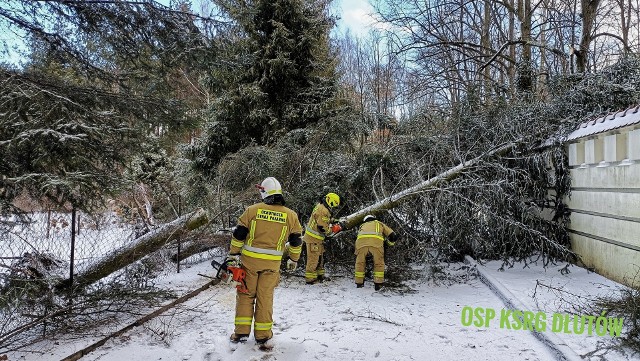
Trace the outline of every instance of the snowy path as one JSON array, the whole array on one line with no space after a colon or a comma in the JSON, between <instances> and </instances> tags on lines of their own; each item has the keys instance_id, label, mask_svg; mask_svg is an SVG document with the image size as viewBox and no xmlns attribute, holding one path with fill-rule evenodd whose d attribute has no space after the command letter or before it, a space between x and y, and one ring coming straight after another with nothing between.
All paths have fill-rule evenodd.
<instances>
[{"instance_id":1,"label":"snowy path","mask_svg":"<svg viewBox=\"0 0 640 361\"><path fill-rule=\"evenodd\" d=\"M374 292L371 284L357 290L351 279L337 278L320 285L306 286L301 278L284 278L276 292L275 321L274 329L276 348L268 354L258 351L252 339L232 353L227 340L232 328L235 299L233 289L220 285L205 291L175 312L170 312L108 343L81 360L140 360L205 360L380 360L553 360L546 348L528 332L488 328L466 327L461 325L461 310L466 305L499 309L504 307L500 299L478 280L447 286L413 282L411 286L416 292L409 294L400 294L392 291ZM59 340L60 344L44 355L30 355L23 358L11 357L10 360L58 360L82 347L81 343L65 343ZM179 276L180 281L190 283L193 289L204 281L196 273L208 272L207 262L185 269Z\"/></svg>"},{"instance_id":2,"label":"snowy path","mask_svg":"<svg viewBox=\"0 0 640 361\"><path fill-rule=\"evenodd\" d=\"M492 261L485 264L483 270L495 278L513 294L528 310L545 312L549 316L555 312L564 313L572 309L572 305L580 305L590 300L603 296L616 294L620 288L625 287L600 275L577 266L569 266L570 273L564 275L559 271L567 264L549 265L545 270L540 263L530 264L526 267L521 264L517 264L512 268L500 272L501 262ZM608 342L612 339L609 335L603 336L589 335L585 332L579 335L571 333L559 332L555 334L580 356L584 356L588 353L595 351L599 342ZM639 355L625 355L613 350L607 352L603 350L596 352L586 359L593 360L622 361L638 359Z\"/></svg>"}]
</instances>

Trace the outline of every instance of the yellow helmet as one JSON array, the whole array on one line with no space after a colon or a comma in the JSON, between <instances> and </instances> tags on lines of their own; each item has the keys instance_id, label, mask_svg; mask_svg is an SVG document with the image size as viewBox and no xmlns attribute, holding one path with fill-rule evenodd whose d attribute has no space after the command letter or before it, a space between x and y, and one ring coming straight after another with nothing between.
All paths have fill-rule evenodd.
<instances>
[{"instance_id":1,"label":"yellow helmet","mask_svg":"<svg viewBox=\"0 0 640 361\"><path fill-rule=\"evenodd\" d=\"M331 208L334 208L339 206L340 204L340 198L337 194L333 193L328 193L325 197L325 201L327 205Z\"/></svg>"}]
</instances>

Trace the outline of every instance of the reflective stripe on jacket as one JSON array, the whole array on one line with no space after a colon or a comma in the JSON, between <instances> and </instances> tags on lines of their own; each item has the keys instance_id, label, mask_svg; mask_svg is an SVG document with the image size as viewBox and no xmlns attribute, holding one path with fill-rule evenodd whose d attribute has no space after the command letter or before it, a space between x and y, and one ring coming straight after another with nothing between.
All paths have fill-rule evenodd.
<instances>
[{"instance_id":1,"label":"reflective stripe on jacket","mask_svg":"<svg viewBox=\"0 0 640 361\"><path fill-rule=\"evenodd\" d=\"M384 240L394 231L382 222L377 220L373 220L362 224L359 229L358 234L355 245L356 249L366 246L379 247L383 247Z\"/></svg>"},{"instance_id":2,"label":"reflective stripe on jacket","mask_svg":"<svg viewBox=\"0 0 640 361\"><path fill-rule=\"evenodd\" d=\"M246 227L249 231L245 240L232 239L230 253L242 253L242 256L273 261L281 261L285 245L290 235L295 233L302 234L302 228L299 222L297 214L293 210L281 205L270 205L263 203L258 203L247 208L243 214L238 218L238 224ZM296 260L294 255L292 259Z\"/></svg>"},{"instance_id":3,"label":"reflective stripe on jacket","mask_svg":"<svg viewBox=\"0 0 640 361\"><path fill-rule=\"evenodd\" d=\"M314 207L309 220L305 228L305 241L311 241L316 240L323 241L327 235L330 234L330 225L331 217L330 212L323 204L319 203ZM324 233L320 231L321 227L324 231Z\"/></svg>"}]
</instances>

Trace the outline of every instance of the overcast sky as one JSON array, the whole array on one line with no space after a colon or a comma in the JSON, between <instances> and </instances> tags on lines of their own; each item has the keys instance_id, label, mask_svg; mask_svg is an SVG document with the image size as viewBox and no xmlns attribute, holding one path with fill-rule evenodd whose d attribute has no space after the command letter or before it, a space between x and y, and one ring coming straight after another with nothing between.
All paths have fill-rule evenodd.
<instances>
[{"instance_id":1,"label":"overcast sky","mask_svg":"<svg viewBox=\"0 0 640 361\"><path fill-rule=\"evenodd\" d=\"M334 5L337 14L340 18L338 22L336 31L343 34L348 28L353 35L364 36L372 27L374 20L371 15L374 11L368 0L335 0Z\"/></svg>"}]
</instances>

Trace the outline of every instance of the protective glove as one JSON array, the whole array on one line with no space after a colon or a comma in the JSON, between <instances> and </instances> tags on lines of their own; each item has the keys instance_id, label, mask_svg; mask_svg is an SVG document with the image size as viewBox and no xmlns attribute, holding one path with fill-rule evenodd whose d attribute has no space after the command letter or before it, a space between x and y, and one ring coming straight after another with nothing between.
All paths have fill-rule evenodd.
<instances>
[{"instance_id":1,"label":"protective glove","mask_svg":"<svg viewBox=\"0 0 640 361\"><path fill-rule=\"evenodd\" d=\"M394 246L396 243L400 238L400 237L397 233L393 232L392 232L386 240L386 244L389 246Z\"/></svg>"},{"instance_id":2,"label":"protective glove","mask_svg":"<svg viewBox=\"0 0 640 361\"><path fill-rule=\"evenodd\" d=\"M330 235L325 237L322 243L324 247L329 247L333 240L332 236L334 235L332 234Z\"/></svg>"},{"instance_id":3,"label":"protective glove","mask_svg":"<svg viewBox=\"0 0 640 361\"><path fill-rule=\"evenodd\" d=\"M289 258L287 261L287 265L286 266L287 270L293 271L294 270L297 268L297 262L294 261Z\"/></svg>"},{"instance_id":4,"label":"protective glove","mask_svg":"<svg viewBox=\"0 0 640 361\"><path fill-rule=\"evenodd\" d=\"M334 224L333 223L330 227L332 233L335 234L339 233L342 229L342 225L338 223Z\"/></svg>"},{"instance_id":5,"label":"protective glove","mask_svg":"<svg viewBox=\"0 0 640 361\"><path fill-rule=\"evenodd\" d=\"M230 255L232 254L228 255L223 265L224 265L225 269L229 267L240 267L240 254L238 254Z\"/></svg>"}]
</instances>

